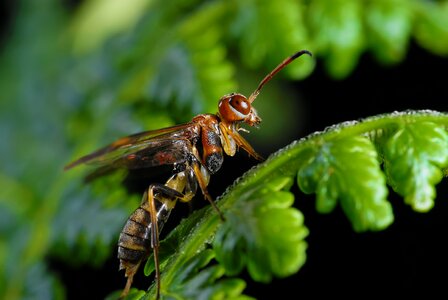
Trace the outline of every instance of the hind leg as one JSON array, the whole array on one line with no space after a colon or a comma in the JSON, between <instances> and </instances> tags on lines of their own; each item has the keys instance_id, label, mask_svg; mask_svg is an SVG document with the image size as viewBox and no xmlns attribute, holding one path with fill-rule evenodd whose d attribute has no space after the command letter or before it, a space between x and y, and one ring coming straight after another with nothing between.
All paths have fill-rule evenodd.
<instances>
[{"instance_id":1,"label":"hind leg","mask_svg":"<svg viewBox=\"0 0 448 300\"><path fill-rule=\"evenodd\" d=\"M128 294L132 284L133 278L143 260L147 257L147 253L150 246L153 252L155 267L156 297L160 298L160 280L159 257L159 233L169 216L170 212L174 207L176 200L180 199L191 198L191 196L181 193L176 189L183 190L185 187L186 177L177 175L169 179L166 185L158 184L151 184L148 188L143 197L141 205L129 218L120 236L119 245L119 256L121 264L120 268L125 270L125 274L128 279L120 297L124 297ZM176 188L166 186L169 184ZM146 227L146 231L141 229ZM145 241L148 241L147 245Z\"/></svg>"}]
</instances>

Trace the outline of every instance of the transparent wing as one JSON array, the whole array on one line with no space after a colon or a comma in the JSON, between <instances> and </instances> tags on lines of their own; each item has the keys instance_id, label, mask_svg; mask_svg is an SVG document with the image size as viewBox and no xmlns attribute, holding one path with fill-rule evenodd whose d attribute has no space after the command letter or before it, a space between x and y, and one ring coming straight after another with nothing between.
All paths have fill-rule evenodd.
<instances>
[{"instance_id":1,"label":"transparent wing","mask_svg":"<svg viewBox=\"0 0 448 300\"><path fill-rule=\"evenodd\" d=\"M146 168L184 161L190 146L199 135L200 127L196 124L192 122L184 124L153 131L148 131L128 136L120 139L111 144L92 153L82 157L66 166L65 171L78 165L85 164L98 168L105 167L113 169L120 168L132 169L141 168Z\"/></svg>"}]
</instances>

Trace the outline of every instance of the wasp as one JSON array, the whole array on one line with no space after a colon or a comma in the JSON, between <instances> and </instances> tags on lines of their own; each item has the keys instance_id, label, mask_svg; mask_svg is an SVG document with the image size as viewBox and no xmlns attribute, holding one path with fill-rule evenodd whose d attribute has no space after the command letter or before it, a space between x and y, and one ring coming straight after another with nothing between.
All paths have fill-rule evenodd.
<instances>
[{"instance_id":1,"label":"wasp","mask_svg":"<svg viewBox=\"0 0 448 300\"><path fill-rule=\"evenodd\" d=\"M173 166L173 175L164 183L151 183L144 193L140 206L130 215L120 234L118 242L118 258L120 262L119 270L124 269L127 281L121 296L125 298L131 287L133 278L142 262L148 258L152 248L155 266L156 298L160 298L159 235L177 201L190 202L199 188L204 196L224 221L223 215L214 202L207 189L210 177L220 169L223 163L224 155L233 156L240 147L257 160L263 159L238 132L247 130L240 125L258 126L262 121L252 104L259 94L263 86L277 73L292 61L304 54L312 55L308 50L302 50L285 59L260 82L257 88L248 98L238 93L225 94L219 101L217 114L199 114L187 123L157 130L142 132L122 138L109 145L66 165L66 170L82 164L94 165L101 175L101 169L110 169L123 168L129 170L150 168L160 166Z\"/></svg>"}]
</instances>

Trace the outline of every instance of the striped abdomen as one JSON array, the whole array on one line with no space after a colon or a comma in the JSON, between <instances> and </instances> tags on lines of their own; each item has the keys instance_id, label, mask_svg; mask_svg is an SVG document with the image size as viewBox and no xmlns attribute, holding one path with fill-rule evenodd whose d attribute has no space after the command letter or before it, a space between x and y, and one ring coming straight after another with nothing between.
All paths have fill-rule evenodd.
<instances>
[{"instance_id":1,"label":"striped abdomen","mask_svg":"<svg viewBox=\"0 0 448 300\"><path fill-rule=\"evenodd\" d=\"M146 193L141 204L131 215L126 222L122 231L120 234L118 245L118 257L120 260L120 270L124 268L127 276L135 273L142 261L147 258L152 247L151 242L151 234L152 226L149 209L149 205L148 201L145 201L146 197ZM155 199L159 234L169 216L171 208Z\"/></svg>"}]
</instances>

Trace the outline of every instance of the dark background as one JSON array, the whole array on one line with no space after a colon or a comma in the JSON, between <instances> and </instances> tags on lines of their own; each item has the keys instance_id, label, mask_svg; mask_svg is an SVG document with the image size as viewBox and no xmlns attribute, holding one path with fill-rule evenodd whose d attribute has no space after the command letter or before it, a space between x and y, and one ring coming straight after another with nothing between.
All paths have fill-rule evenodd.
<instances>
[{"instance_id":1,"label":"dark background","mask_svg":"<svg viewBox=\"0 0 448 300\"><path fill-rule=\"evenodd\" d=\"M445 179L438 187L438 197L434 207L429 213L419 214L403 203L403 199L391 191L389 198L394 208L395 222L387 229L381 232L355 234L340 209L328 215L320 215L315 212L313 197L297 196L297 205L305 215L305 221L310 230L308 255L308 259L303 269L295 276L280 283L278 290L287 289L292 286L297 293L315 297L322 295L355 296L359 297L396 295L400 296L437 293L442 298L447 296L446 286L448 261L446 254L448 249L446 241L448 205L445 201L448 187ZM366 53L357 68L347 79L340 81L331 80L320 65L310 78L297 84L297 89L306 97L307 117L306 134L340 122L362 118L378 114L411 109L428 109L442 111L447 111L448 91L446 87L446 71L448 67L448 59L433 56L412 43L405 61L397 66L382 67Z\"/></svg>"},{"instance_id":2,"label":"dark background","mask_svg":"<svg viewBox=\"0 0 448 300\"><path fill-rule=\"evenodd\" d=\"M306 223L310 230L308 255L308 259L303 269L295 276L280 283L278 290L287 289L292 286L299 295L303 293L315 297L322 295L357 296L361 297L374 295L385 296L391 293L400 296L437 293L442 298L447 296L446 286L448 261L446 254L448 249L446 241L448 205L445 201L448 187L445 179L439 186L437 202L431 212L422 214L417 213L403 203L403 199L390 191L389 198L394 207L395 221L389 228L381 232L355 234L340 209L328 215L320 215L315 212L313 197L297 196L297 206L304 212ZM297 84L297 89L306 97L307 117L306 134L322 129L327 126L341 122L389 112L413 109L428 109L442 111L447 111L448 94L446 76L448 60L432 55L412 43L406 59L402 64L386 67L380 65L367 54L361 60L357 68L347 79L340 81L331 80L319 65L311 77Z\"/></svg>"}]
</instances>

